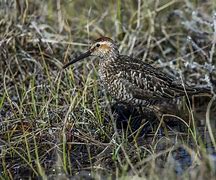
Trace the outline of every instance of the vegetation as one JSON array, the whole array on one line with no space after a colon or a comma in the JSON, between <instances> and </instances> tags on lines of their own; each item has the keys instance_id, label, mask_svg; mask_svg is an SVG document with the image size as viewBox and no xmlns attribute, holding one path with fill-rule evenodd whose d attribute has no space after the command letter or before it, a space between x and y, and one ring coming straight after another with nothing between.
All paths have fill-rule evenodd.
<instances>
[{"instance_id":1,"label":"vegetation","mask_svg":"<svg viewBox=\"0 0 216 180\"><path fill-rule=\"evenodd\" d=\"M216 173L216 135L215 74L216 52L215 48L216 36L216 2L212 0L183 1L175 0L139 0L135 1L127 0L107 1L91 0L22 0L2 0L0 4L0 119L0 179L32 178L53 179L82 179L198 179L215 179ZM175 102L178 108L174 109L171 104L165 105L166 113L160 122L150 110L142 109L142 114L138 108L115 104L114 100L109 96L101 85L98 75L98 59L92 58L72 66L67 70L62 70L62 65L88 48L89 43L102 35L108 36L118 42L120 53L137 57L193 86L211 87L213 96L200 96L186 97Z\"/></svg>"}]
</instances>

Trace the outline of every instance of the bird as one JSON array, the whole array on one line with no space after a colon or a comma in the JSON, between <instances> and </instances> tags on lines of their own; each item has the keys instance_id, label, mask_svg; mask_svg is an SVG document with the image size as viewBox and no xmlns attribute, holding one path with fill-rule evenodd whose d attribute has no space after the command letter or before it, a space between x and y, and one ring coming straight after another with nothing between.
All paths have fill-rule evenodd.
<instances>
[{"instance_id":1,"label":"bird","mask_svg":"<svg viewBox=\"0 0 216 180\"><path fill-rule=\"evenodd\" d=\"M209 92L208 88L191 87L183 83L178 79L147 63L146 63L140 59L135 58L125 55L120 54L117 44L109 37L100 37L94 41L86 52L75 58L63 66L63 70L69 66L90 56L95 56L99 58L99 76L108 93L118 102L132 105L137 106L143 106L148 107L153 109L164 102L168 102L178 97L185 96L186 94L191 95Z\"/></svg>"}]
</instances>

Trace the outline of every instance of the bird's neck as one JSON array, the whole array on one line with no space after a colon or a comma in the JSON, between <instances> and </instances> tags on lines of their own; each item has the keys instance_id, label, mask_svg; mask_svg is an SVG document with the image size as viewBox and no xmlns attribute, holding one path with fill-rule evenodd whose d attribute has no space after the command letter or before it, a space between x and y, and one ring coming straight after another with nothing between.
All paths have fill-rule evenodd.
<instances>
[{"instance_id":1,"label":"bird's neck","mask_svg":"<svg viewBox=\"0 0 216 180\"><path fill-rule=\"evenodd\" d=\"M99 64L101 68L105 68L105 70L107 66L112 66L114 62L114 65L117 59L118 61L119 55L120 57L119 52L117 48L113 48L108 52L110 53L108 53L101 58L100 63L101 64Z\"/></svg>"},{"instance_id":2,"label":"bird's neck","mask_svg":"<svg viewBox=\"0 0 216 180\"><path fill-rule=\"evenodd\" d=\"M115 65L115 63L118 58L119 57L111 56L108 56L101 58L99 62L99 74L100 78L102 81L102 82L106 84L108 81L108 80L112 74L111 72L113 68Z\"/></svg>"},{"instance_id":3,"label":"bird's neck","mask_svg":"<svg viewBox=\"0 0 216 180\"><path fill-rule=\"evenodd\" d=\"M110 54L106 56L105 56L102 58L101 59L99 64L101 65L99 66L106 66L115 62L119 55L117 54Z\"/></svg>"}]
</instances>

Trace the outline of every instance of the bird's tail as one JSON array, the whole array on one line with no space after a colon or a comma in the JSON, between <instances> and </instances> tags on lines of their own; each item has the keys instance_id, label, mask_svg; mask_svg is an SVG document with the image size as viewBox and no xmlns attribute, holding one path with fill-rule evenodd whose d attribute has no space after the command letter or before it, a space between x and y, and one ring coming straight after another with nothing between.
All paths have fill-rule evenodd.
<instances>
[{"instance_id":1,"label":"bird's tail","mask_svg":"<svg viewBox=\"0 0 216 180\"><path fill-rule=\"evenodd\" d=\"M211 93L211 88L209 87L195 87L194 86L193 91L187 91L187 88L186 90L189 94L194 95L203 94L210 95Z\"/></svg>"}]
</instances>

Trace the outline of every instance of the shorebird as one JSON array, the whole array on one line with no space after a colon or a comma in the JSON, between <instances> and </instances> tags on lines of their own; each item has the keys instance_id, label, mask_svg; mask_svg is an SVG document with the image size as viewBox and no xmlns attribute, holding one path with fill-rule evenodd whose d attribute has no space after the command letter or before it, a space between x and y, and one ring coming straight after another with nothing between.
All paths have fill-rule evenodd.
<instances>
[{"instance_id":1,"label":"shorebird","mask_svg":"<svg viewBox=\"0 0 216 180\"><path fill-rule=\"evenodd\" d=\"M106 88L108 93L115 99L119 102L137 106L143 106L152 108L157 107L162 103L172 100L177 97L184 96L186 95L186 93L190 95L209 92L209 90L205 88L190 87L175 78L148 64L139 59L124 55L121 55L118 50L118 46L114 42L113 40L107 37L101 37L93 42L89 49L84 53L79 56L63 66L65 68L74 63L90 56L96 56L100 58L99 65L99 76Z\"/></svg>"}]
</instances>

